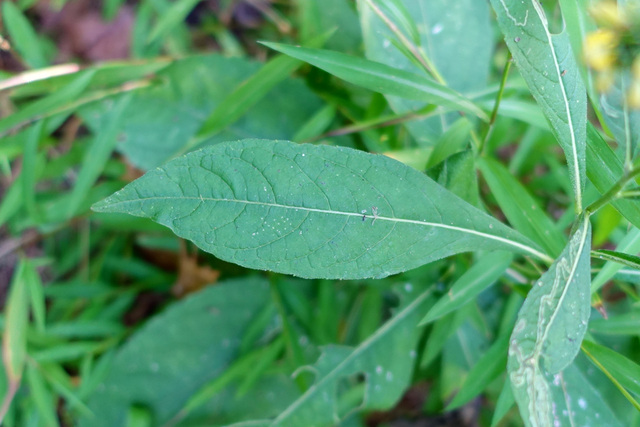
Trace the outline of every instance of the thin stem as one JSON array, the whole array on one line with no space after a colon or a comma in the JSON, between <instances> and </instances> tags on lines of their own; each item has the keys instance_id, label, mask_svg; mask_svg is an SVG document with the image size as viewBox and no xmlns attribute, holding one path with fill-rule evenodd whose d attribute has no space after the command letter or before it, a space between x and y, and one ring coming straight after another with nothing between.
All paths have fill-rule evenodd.
<instances>
[{"instance_id":1,"label":"thin stem","mask_svg":"<svg viewBox=\"0 0 640 427\"><path fill-rule=\"evenodd\" d=\"M507 58L507 62L503 71L499 89L496 98L489 122L484 131L479 148L479 154L481 154L488 139L490 135L493 130L495 122L497 117L498 111L504 91L509 72L511 67L512 61L512 57L510 51Z\"/></svg>"},{"instance_id":2,"label":"thin stem","mask_svg":"<svg viewBox=\"0 0 640 427\"><path fill-rule=\"evenodd\" d=\"M383 11L378 8L374 3L373 0L365 0L366 2L378 16L388 27L400 41L405 48L409 50L414 57L426 71L432 75L439 83L446 86L446 82L437 70L435 66L426 55L417 48L417 46L410 41L395 24L395 23L386 16Z\"/></svg>"},{"instance_id":3,"label":"thin stem","mask_svg":"<svg viewBox=\"0 0 640 427\"><path fill-rule=\"evenodd\" d=\"M597 200L587 207L585 210L588 214L593 214L602 207L607 204L619 197L622 191L627 184L634 179L640 174L640 167L635 167L627 172L626 171L616 184Z\"/></svg>"}]
</instances>

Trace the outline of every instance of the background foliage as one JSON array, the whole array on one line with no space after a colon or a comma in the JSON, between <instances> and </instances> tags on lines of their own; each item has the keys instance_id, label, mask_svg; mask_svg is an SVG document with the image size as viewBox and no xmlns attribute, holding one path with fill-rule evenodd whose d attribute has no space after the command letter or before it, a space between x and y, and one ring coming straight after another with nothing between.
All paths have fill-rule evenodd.
<instances>
[{"instance_id":1,"label":"background foliage","mask_svg":"<svg viewBox=\"0 0 640 427\"><path fill-rule=\"evenodd\" d=\"M638 1L402 0L237 0L43 1L3 1L0 50L0 289L3 367L0 371L0 417L6 426L309 426L506 425L640 425L640 296L640 207L637 187L640 91L640 10Z\"/></svg>"}]
</instances>

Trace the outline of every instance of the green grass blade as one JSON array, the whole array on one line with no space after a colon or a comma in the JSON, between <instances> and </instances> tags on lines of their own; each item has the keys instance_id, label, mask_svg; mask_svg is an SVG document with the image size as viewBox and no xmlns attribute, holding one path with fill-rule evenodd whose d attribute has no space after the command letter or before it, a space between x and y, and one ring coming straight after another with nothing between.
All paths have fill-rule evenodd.
<instances>
[{"instance_id":1,"label":"green grass blade","mask_svg":"<svg viewBox=\"0 0 640 427\"><path fill-rule=\"evenodd\" d=\"M37 180L41 174L42 162L38 162L38 148L43 135L43 122L41 121L34 124L25 134L25 140L23 156L23 166L21 174L21 181L25 207L28 214L33 221L38 221L40 217L39 206L37 205L35 193Z\"/></svg>"},{"instance_id":2,"label":"green grass blade","mask_svg":"<svg viewBox=\"0 0 640 427\"><path fill-rule=\"evenodd\" d=\"M30 267L27 261L22 260L18 264L14 273L5 309L4 330L2 338L2 353L8 388L7 392L0 403L0 423L6 414L14 396L20 386L27 355L27 330L29 319L29 307L28 286L26 272Z\"/></svg>"},{"instance_id":3,"label":"green grass blade","mask_svg":"<svg viewBox=\"0 0 640 427\"><path fill-rule=\"evenodd\" d=\"M509 349L508 370L514 393L522 417L527 425L553 425L555 415L551 408L557 404L552 395L552 377L561 371L571 363L579 351L581 342L586 332L590 311L590 256L591 228L588 216L582 215L579 219L566 248L550 268L532 287L519 313L510 341Z\"/></svg>"},{"instance_id":4,"label":"green grass blade","mask_svg":"<svg viewBox=\"0 0 640 427\"><path fill-rule=\"evenodd\" d=\"M553 256L559 255L566 243L566 239L562 233L529 193L528 189L521 185L506 168L496 161L488 158L478 158L477 163L493 194L496 198L501 209L514 228L537 243Z\"/></svg>"},{"instance_id":5,"label":"green grass blade","mask_svg":"<svg viewBox=\"0 0 640 427\"><path fill-rule=\"evenodd\" d=\"M452 285L450 289L445 296L441 298L420 322L421 325L432 322L437 319L457 309L472 300L488 287L495 283L503 274L509 266L513 258L511 254L502 252L493 252L482 257Z\"/></svg>"},{"instance_id":6,"label":"green grass blade","mask_svg":"<svg viewBox=\"0 0 640 427\"><path fill-rule=\"evenodd\" d=\"M376 62L332 51L299 47L275 43L262 43L270 48L311 64L328 72L344 80L373 91L389 95L395 95L406 99L422 101L437 104L453 109L468 112L488 122L488 117L486 113L472 102L457 92L426 77Z\"/></svg>"},{"instance_id":7,"label":"green grass blade","mask_svg":"<svg viewBox=\"0 0 640 427\"><path fill-rule=\"evenodd\" d=\"M463 385L452 401L448 404L446 410L451 410L459 407L465 404L477 396L484 390L501 374L505 371L507 362L508 336L507 335L495 341L491 346L469 372L467 377Z\"/></svg>"},{"instance_id":8,"label":"green grass blade","mask_svg":"<svg viewBox=\"0 0 640 427\"><path fill-rule=\"evenodd\" d=\"M590 180L601 194L606 193L622 176L624 172L624 168L622 163L600 134L590 123L587 128L587 174ZM640 202L632 200L621 199L612 201L612 204L628 221L640 229Z\"/></svg>"},{"instance_id":9,"label":"green grass blade","mask_svg":"<svg viewBox=\"0 0 640 427\"><path fill-rule=\"evenodd\" d=\"M113 104L109 112L102 118L106 124L102 129L100 133L93 138L86 150L81 168L78 174L67 205L67 218L70 218L76 214L93 185L99 177L117 144L118 138L122 123L125 118L124 114L131 99L131 95L127 94L117 99Z\"/></svg>"},{"instance_id":10,"label":"green grass blade","mask_svg":"<svg viewBox=\"0 0 640 427\"><path fill-rule=\"evenodd\" d=\"M601 259L613 262L636 269L640 269L640 257L621 252L601 249L592 251L592 257Z\"/></svg>"},{"instance_id":11,"label":"green grass blade","mask_svg":"<svg viewBox=\"0 0 640 427\"><path fill-rule=\"evenodd\" d=\"M505 250L526 253L548 260L525 238L451 193L424 175L407 166L389 158L340 147L300 145L284 141L246 140L218 144L176 159L144 176L107 199L94 205L94 210L102 212L119 212L151 218L220 258L248 267L316 278L354 278L381 277L407 270L455 253L474 250Z\"/></svg>"},{"instance_id":12,"label":"green grass blade","mask_svg":"<svg viewBox=\"0 0 640 427\"><path fill-rule=\"evenodd\" d=\"M12 1L5 1L2 5L2 12L4 24L7 31L11 38L12 43L28 65L32 68L39 68L46 67L48 63L43 51L41 43L34 29L29 21L18 7Z\"/></svg>"},{"instance_id":13,"label":"green grass blade","mask_svg":"<svg viewBox=\"0 0 640 427\"><path fill-rule=\"evenodd\" d=\"M515 404L515 400L510 382L507 378L504 384L501 392L496 403L495 411L492 418L491 427L499 426L501 421L507 413L513 406Z\"/></svg>"},{"instance_id":14,"label":"green grass blade","mask_svg":"<svg viewBox=\"0 0 640 427\"><path fill-rule=\"evenodd\" d=\"M621 263L613 260L609 260L592 280L591 287L592 293L598 290L618 272L624 266ZM617 253L636 253L640 252L640 230L636 228L630 230L628 234L621 240L616 248Z\"/></svg>"},{"instance_id":15,"label":"green grass blade","mask_svg":"<svg viewBox=\"0 0 640 427\"><path fill-rule=\"evenodd\" d=\"M26 372L26 377L29 388L30 394L33 399L38 412L39 417L41 417L44 425L54 427L59 425L55 405L56 399L46 385L44 379L39 371L34 366L28 366Z\"/></svg>"},{"instance_id":16,"label":"green grass blade","mask_svg":"<svg viewBox=\"0 0 640 427\"><path fill-rule=\"evenodd\" d=\"M173 3L172 3L168 10L161 14L159 20L157 21L147 39L147 44L151 44L162 38L178 25L182 24L187 16L199 2L199 0L179 0Z\"/></svg>"},{"instance_id":17,"label":"green grass blade","mask_svg":"<svg viewBox=\"0 0 640 427\"><path fill-rule=\"evenodd\" d=\"M197 140L201 140L212 136L223 130L235 122L253 106L262 99L279 83L289 77L292 72L302 65L301 61L285 55L279 55L268 62L256 73L240 84L220 102L219 107L215 109L202 125L197 134ZM318 36L309 42L309 46L318 47L323 45L333 32Z\"/></svg>"},{"instance_id":18,"label":"green grass blade","mask_svg":"<svg viewBox=\"0 0 640 427\"><path fill-rule=\"evenodd\" d=\"M571 176L577 212L582 211L582 196L585 184L585 165L586 113L587 104L586 91L566 32L555 35L551 34L541 5L535 1L507 0L490 0L498 18L498 23L520 72L529 86L531 92L549 121L553 132L565 153Z\"/></svg>"},{"instance_id":19,"label":"green grass blade","mask_svg":"<svg viewBox=\"0 0 640 427\"><path fill-rule=\"evenodd\" d=\"M611 349L587 340L582 343L583 350L587 355L599 368L603 368L622 386L636 395L640 397L640 365L621 354ZM635 406L640 409L636 401Z\"/></svg>"},{"instance_id":20,"label":"green grass blade","mask_svg":"<svg viewBox=\"0 0 640 427\"><path fill-rule=\"evenodd\" d=\"M15 113L1 120L0 121L0 136L4 135L11 129L37 117L43 116L52 111L57 110L60 106L76 99L83 93L90 83L94 76L96 70L87 70L77 74L73 81L63 88L56 92L24 106Z\"/></svg>"}]
</instances>

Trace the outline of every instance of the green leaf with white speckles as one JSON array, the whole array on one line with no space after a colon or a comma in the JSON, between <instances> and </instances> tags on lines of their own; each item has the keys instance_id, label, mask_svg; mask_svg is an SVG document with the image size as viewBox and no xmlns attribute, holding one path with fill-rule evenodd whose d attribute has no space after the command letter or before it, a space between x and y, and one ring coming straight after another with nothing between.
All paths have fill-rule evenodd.
<instances>
[{"instance_id":1,"label":"green leaf with white speckles","mask_svg":"<svg viewBox=\"0 0 640 427\"><path fill-rule=\"evenodd\" d=\"M497 15L499 25L515 61L530 90L551 125L551 129L565 153L572 180L577 212L582 211L582 195L585 183L585 165L587 108L586 91L566 32L551 35L542 6L536 0L490 0Z\"/></svg>"},{"instance_id":2,"label":"green leaf with white speckles","mask_svg":"<svg viewBox=\"0 0 640 427\"><path fill-rule=\"evenodd\" d=\"M154 219L219 258L251 268L264 269L305 277L350 279L385 276L407 270L456 253L479 250L503 250L525 253L547 259L528 239L460 199L418 171L387 157L340 147L300 145L285 141L246 140L220 144L183 156L151 172L94 206L95 211L120 212Z\"/></svg>"},{"instance_id":3,"label":"green leaf with white speckles","mask_svg":"<svg viewBox=\"0 0 640 427\"><path fill-rule=\"evenodd\" d=\"M578 353L586 330L590 312L590 253L591 229L589 218L583 215L579 219L568 244L560 256L543 276L532 287L519 313L510 341L508 363L508 370L516 401L526 425L533 426L551 426L558 416L553 409L556 404L551 384L553 377L569 365Z\"/></svg>"}]
</instances>

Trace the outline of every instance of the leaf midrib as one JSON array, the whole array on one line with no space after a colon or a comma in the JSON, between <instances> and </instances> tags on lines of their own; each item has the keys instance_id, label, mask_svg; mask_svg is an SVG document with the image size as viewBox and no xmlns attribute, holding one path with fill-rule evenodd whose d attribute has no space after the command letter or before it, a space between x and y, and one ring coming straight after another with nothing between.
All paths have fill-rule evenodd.
<instances>
[{"instance_id":1,"label":"leaf midrib","mask_svg":"<svg viewBox=\"0 0 640 427\"><path fill-rule=\"evenodd\" d=\"M546 20L540 5L534 0L531 1L541 21L550 49L551 49L554 66L558 79L558 83L560 87L567 118L567 124L570 130L572 156L572 160L574 164L576 184L575 182L576 212L582 212L582 192L581 187L582 185L580 173L576 139L574 127L569 102L567 96L566 89L562 77L562 72L559 65L556 51L552 41L552 37L545 22Z\"/></svg>"},{"instance_id":2,"label":"leaf midrib","mask_svg":"<svg viewBox=\"0 0 640 427\"><path fill-rule=\"evenodd\" d=\"M348 212L325 209L311 208L299 206L293 206L274 203L221 198L201 197L191 197L185 196L181 197L167 196L157 197L138 198L134 200L127 200L111 203L105 206L98 206L93 209L108 211L114 207L120 205L147 201L184 200L197 200L203 202L218 202L237 203L294 210L300 210L325 214L359 217L363 217L377 221L388 221L398 223L403 223L435 227L452 230L475 235L504 243L520 249L540 259L548 262L552 261L549 256L529 246L505 238L471 229L441 223L390 217L369 215L361 213Z\"/></svg>"}]
</instances>

